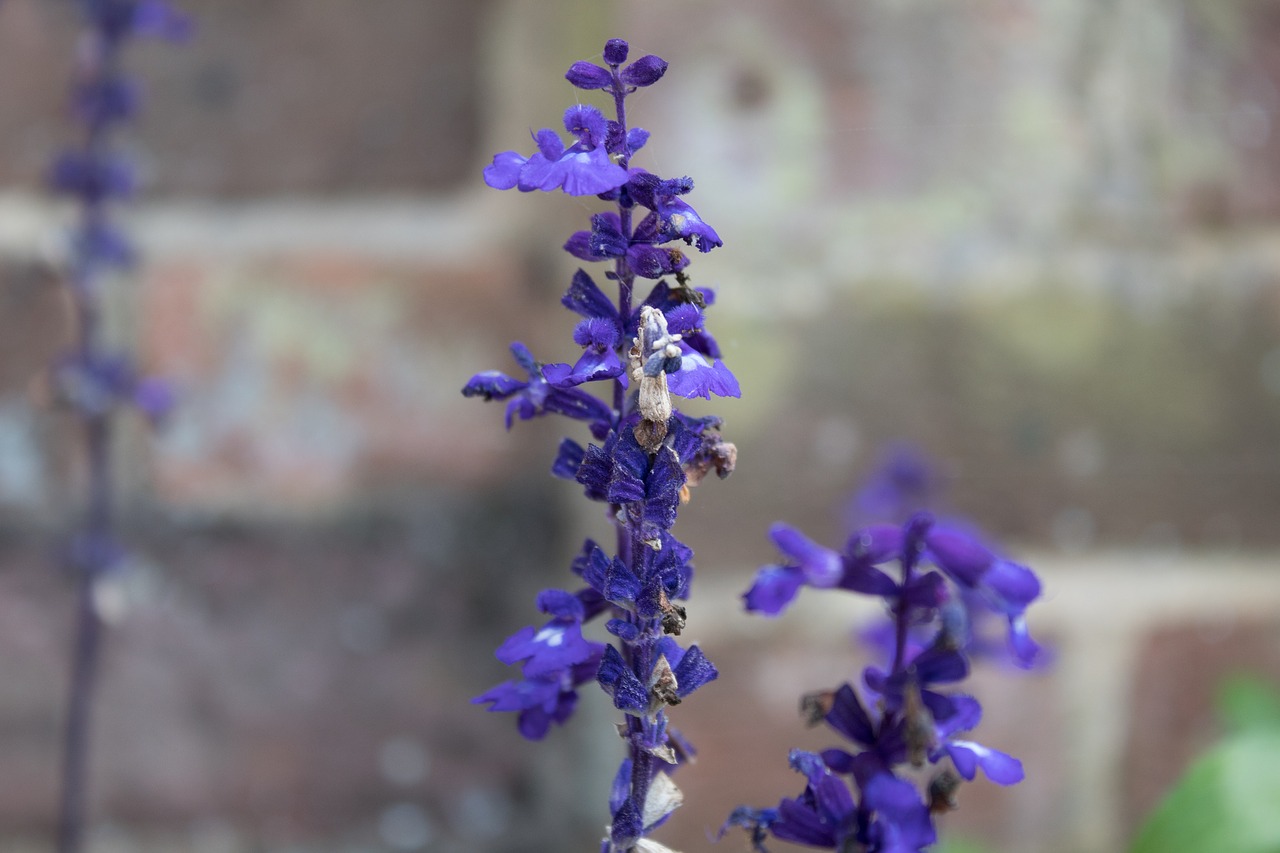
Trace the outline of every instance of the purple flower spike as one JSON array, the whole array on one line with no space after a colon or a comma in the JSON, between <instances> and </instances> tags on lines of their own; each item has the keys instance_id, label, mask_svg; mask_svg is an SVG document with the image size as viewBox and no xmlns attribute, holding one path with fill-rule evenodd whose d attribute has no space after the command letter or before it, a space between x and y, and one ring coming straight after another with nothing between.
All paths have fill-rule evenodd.
<instances>
[{"instance_id":1,"label":"purple flower spike","mask_svg":"<svg viewBox=\"0 0 1280 853\"><path fill-rule=\"evenodd\" d=\"M677 196L692 190L692 179L662 180L629 164L650 138L647 131L627 125L626 97L660 80L668 66L656 56L643 56L625 67L630 47L617 38L605 44L602 64L574 62L564 77L579 90L599 90L615 104L612 118L590 105L574 104L562 116L569 139L547 127L533 134L533 153L502 152L483 171L489 187L597 197L611 208L591 214L590 228L573 231L563 249L584 263L607 262L607 295L585 271L578 269L560 303L580 318L572 336L582 353L575 363L541 363L520 342L511 347L522 374L485 371L467 381L462 394L505 403L507 423L555 414L586 422L595 441L586 445L568 437L560 442L551 474L581 484L586 498L606 504L618 547L615 555L588 540L571 565L583 588L543 592L538 607L553 617L540 628L526 627L498 648L500 659L523 668L523 679L499 686L476 699L496 710L516 710L521 733L536 739L571 715L587 664L595 665L590 674L624 716L619 731L627 751L612 786L602 853L672 853L649 836L681 801L669 774L692 758L696 750L668 724L668 711L719 674L697 645L682 647L673 639L685 629L693 568L691 550L671 534L680 507L712 470L724 479L736 466L736 447L720 438L720 418L687 416L674 407L680 396L739 396L738 381L723 363L702 311L714 302L714 293L688 285L689 255L671 243L679 239L704 249L718 239ZM585 639L583 625L598 617L612 640L607 646ZM643 302L636 286L645 277L659 281ZM667 327L666 310L679 324L678 330Z\"/></svg>"},{"instance_id":2,"label":"purple flower spike","mask_svg":"<svg viewBox=\"0 0 1280 853\"><path fill-rule=\"evenodd\" d=\"M800 707L810 724L823 720L854 747L825 749L820 755L792 752L792 765L810 781L800 798L782 800L773 814L751 809L738 809L728 825L743 826L758 850L767 835L816 847L852 851L911 853L924 850L937 841L933 815L955 807L957 788L981 769L990 780L1006 785L1021 782L1024 772L1018 759L957 735L977 726L983 710L974 697L944 692L941 688L962 681L970 672L970 657L990 647L976 623L983 615L1007 618L1015 663L1029 666L1039 650L1025 629L1025 608L1041 594L1040 582L1028 568L1002 558L971 534L936 524L931 513L912 510L894 495L895 511L907 510L903 524L865 526L854 533L838 556L787 525L775 525L770 536L788 559L785 565L763 567L745 598L748 609L776 616L795 596L801 586L837 587L883 598L889 619L861 632L886 663L863 669L863 697L850 685L806 695ZM935 767L921 790L897 773L908 765L913 768ZM851 792L839 778L848 776L858 794L855 820L847 822ZM681 330L694 326L694 315L671 308ZM659 197L662 185L646 178L638 182Z\"/></svg>"}]
</instances>

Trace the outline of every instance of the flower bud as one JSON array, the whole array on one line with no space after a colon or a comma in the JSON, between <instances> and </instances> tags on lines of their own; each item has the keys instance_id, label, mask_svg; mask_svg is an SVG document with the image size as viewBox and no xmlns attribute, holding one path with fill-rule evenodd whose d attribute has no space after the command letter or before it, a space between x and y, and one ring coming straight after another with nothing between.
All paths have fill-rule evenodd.
<instances>
[{"instance_id":1,"label":"flower bud","mask_svg":"<svg viewBox=\"0 0 1280 853\"><path fill-rule=\"evenodd\" d=\"M565 74L566 79L577 88L588 90L609 88L612 83L612 77L606 69L589 62L581 61L574 63Z\"/></svg>"},{"instance_id":2,"label":"flower bud","mask_svg":"<svg viewBox=\"0 0 1280 853\"><path fill-rule=\"evenodd\" d=\"M654 55L646 55L633 63L621 72L620 78L624 84L637 87L645 87L657 82L664 75L668 65L666 61Z\"/></svg>"},{"instance_id":3,"label":"flower bud","mask_svg":"<svg viewBox=\"0 0 1280 853\"><path fill-rule=\"evenodd\" d=\"M603 52L603 56L606 63L612 66L618 66L626 61L629 51L629 45L624 39L610 39L606 44Z\"/></svg>"}]
</instances>

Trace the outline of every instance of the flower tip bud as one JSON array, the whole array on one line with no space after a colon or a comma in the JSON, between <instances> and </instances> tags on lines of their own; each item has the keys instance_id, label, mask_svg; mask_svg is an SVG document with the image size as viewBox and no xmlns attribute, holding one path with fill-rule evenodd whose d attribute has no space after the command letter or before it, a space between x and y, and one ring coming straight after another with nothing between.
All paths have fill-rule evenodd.
<instances>
[{"instance_id":1,"label":"flower tip bud","mask_svg":"<svg viewBox=\"0 0 1280 853\"><path fill-rule=\"evenodd\" d=\"M629 51L629 45L624 39L609 39L605 46L603 54L606 63L613 66L617 66L626 61Z\"/></svg>"}]
</instances>

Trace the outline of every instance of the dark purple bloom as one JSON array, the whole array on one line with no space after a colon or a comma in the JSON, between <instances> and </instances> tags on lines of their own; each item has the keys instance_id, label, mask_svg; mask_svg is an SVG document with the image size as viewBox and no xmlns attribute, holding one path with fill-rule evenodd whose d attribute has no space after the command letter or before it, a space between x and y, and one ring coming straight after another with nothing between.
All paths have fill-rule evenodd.
<instances>
[{"instance_id":1,"label":"dark purple bloom","mask_svg":"<svg viewBox=\"0 0 1280 853\"><path fill-rule=\"evenodd\" d=\"M585 351L572 368L565 364L548 364L543 367L543 376L555 387L566 388L592 381L614 378L622 374L624 368L615 351L618 340L618 330L616 322L607 318L590 318L582 321L575 330L574 339Z\"/></svg>"},{"instance_id":2,"label":"dark purple bloom","mask_svg":"<svg viewBox=\"0 0 1280 853\"><path fill-rule=\"evenodd\" d=\"M777 808L777 817L772 824L771 831L778 838L802 844L840 851L848 849L845 845L855 840L857 829L857 808L847 785L828 769L819 755L794 749L790 755L791 767L806 776L807 784L801 797L796 799L782 799Z\"/></svg>"},{"instance_id":3,"label":"dark purple bloom","mask_svg":"<svg viewBox=\"0 0 1280 853\"><path fill-rule=\"evenodd\" d=\"M632 169L627 184L627 190L635 201L654 212L637 230L637 239L647 238L660 243L680 238L704 253L722 245L722 241L712 227L704 222L698 213L679 197L693 190L693 181L688 178L664 180L643 170Z\"/></svg>"},{"instance_id":4,"label":"dark purple bloom","mask_svg":"<svg viewBox=\"0 0 1280 853\"><path fill-rule=\"evenodd\" d=\"M971 697L939 690L966 678L974 642L973 617L979 610L1007 617L1016 658L1027 661L1036 648L1025 632L1025 609L1040 593L1040 583L1029 569L1001 557L973 535L953 527L936 525L931 514L917 512L900 525L872 525L855 531L840 554L812 542L794 529L778 524L770 534L787 562L763 568L745 598L748 609L776 615L793 599L801 586L837 587L883 597L891 620L868 632L887 664L864 669L865 703L851 685L806 696L802 707L811 723L823 720L850 741L855 751L832 747L819 755L792 752L792 763L811 780L801 798L782 801L767 825L749 810L737 814L736 823L752 832L753 843L767 832L779 838L830 849L906 853L924 850L937 840L930 808L946 809L960 780L973 780L979 769L999 784L1013 784L1024 778L1020 761L1006 754L958 736L977 725L982 707ZM945 765L928 784L927 802L915 785L894 773L902 765ZM854 795L841 783L837 790L826 779L849 775L860 794L854 810ZM895 563L900 580L894 580L880 568Z\"/></svg>"},{"instance_id":5,"label":"dark purple bloom","mask_svg":"<svg viewBox=\"0 0 1280 853\"><path fill-rule=\"evenodd\" d=\"M577 703L577 688L595 678L604 646L597 643L597 647L591 657L564 670L549 673L544 676L504 682L472 700L473 704L490 703L490 712L518 712L517 726L522 735L531 740L538 740L544 737L552 723L562 724L572 715Z\"/></svg>"},{"instance_id":6,"label":"dark purple bloom","mask_svg":"<svg viewBox=\"0 0 1280 853\"><path fill-rule=\"evenodd\" d=\"M527 420L549 413L554 413L599 424L609 421L612 411L596 397L574 389L553 387L542 374L542 364L537 362L524 344L515 341L510 347L515 360L526 370L529 380L519 380L498 371L485 371L472 377L462 391L465 397L479 396L486 400L510 400L506 409L506 425L509 430L515 418Z\"/></svg>"},{"instance_id":7,"label":"dark purple bloom","mask_svg":"<svg viewBox=\"0 0 1280 853\"><path fill-rule=\"evenodd\" d=\"M879 774L869 781L864 790L863 806L875 815L868 833L873 849L881 853L918 853L936 842L936 835L928 808L913 785L889 774Z\"/></svg>"},{"instance_id":8,"label":"dark purple bloom","mask_svg":"<svg viewBox=\"0 0 1280 853\"><path fill-rule=\"evenodd\" d=\"M523 670L526 676L542 676L568 667L590 658L599 644L585 639L581 634L582 623L578 620L558 617L549 621L541 628L525 627L508 638L495 653L498 659L507 664L523 663Z\"/></svg>"}]
</instances>

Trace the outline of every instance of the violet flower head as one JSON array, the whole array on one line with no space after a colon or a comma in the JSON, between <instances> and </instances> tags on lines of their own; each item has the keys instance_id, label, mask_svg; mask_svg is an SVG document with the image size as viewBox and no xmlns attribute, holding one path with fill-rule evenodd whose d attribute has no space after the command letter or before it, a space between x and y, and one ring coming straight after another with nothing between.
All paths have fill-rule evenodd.
<instances>
[{"instance_id":1,"label":"violet flower head","mask_svg":"<svg viewBox=\"0 0 1280 853\"><path fill-rule=\"evenodd\" d=\"M859 686L849 683L802 697L801 710L810 724L825 723L848 742L817 754L792 752L792 766L807 776L807 786L799 798L782 800L775 809L738 809L726 825L744 828L758 851L768 836L838 851L922 851L937 840L933 816L952 808L961 780L973 780L979 771L1001 786L1022 780L1023 766L1016 759L964 736L979 723L982 711L977 699L952 690L969 675L970 639L965 601L977 597L1008 620L1008 645L1015 659L1030 665L1037 648L1026 632L1025 610L1041 593L1039 581L1029 569L1001 557L969 533L940 524L929 513L915 513L902 524L868 526L853 532L840 552L815 543L793 528L779 524L770 533L784 560L763 568L744 597L747 609L775 617L785 610L803 587L844 590L882 598L890 621L876 632L887 663L864 668ZM923 771L930 777L922 791L911 780Z\"/></svg>"},{"instance_id":2,"label":"violet flower head","mask_svg":"<svg viewBox=\"0 0 1280 853\"><path fill-rule=\"evenodd\" d=\"M570 567L582 584L576 591L546 590L537 603L550 621L516 631L496 653L503 663L521 667L522 677L494 687L473 700L493 711L516 712L519 731L537 740L571 717L586 683L593 680L622 718L618 726L626 750L610 793L602 851L660 853L668 849L649 837L683 801L671 774L694 754L692 744L670 724L669 711L719 675L699 645L677 642L690 621L686 606L694 574L692 550L673 533L680 508L710 471L726 478L736 466L736 447L721 438L719 417L689 417L676 408L673 397L739 397L740 389L707 325L715 293L692 284L682 243L704 253L723 245L719 236L683 198L694 189L691 178L662 179L630 164L650 134L627 124L626 98L663 78L668 63L650 54L628 62L628 43L615 38L604 45L603 64L575 62L564 76L579 90L602 93L613 102L612 118L591 105L572 105L562 116L569 143L550 128L535 132L533 153L502 152L483 171L490 188L551 191L598 198L610 205L567 239L564 250L582 262L607 264L608 295L583 268L574 274L560 303L576 316L569 357L541 363L519 342L510 347L523 376L490 370L471 377L462 394L506 403L506 424L554 414L586 424L593 442L564 438L552 465L552 475L578 485L587 499L603 504L613 529L611 548L588 539ZM596 620L602 621L607 644L588 639L583 627ZM647 296L636 288L650 280Z\"/></svg>"}]
</instances>

